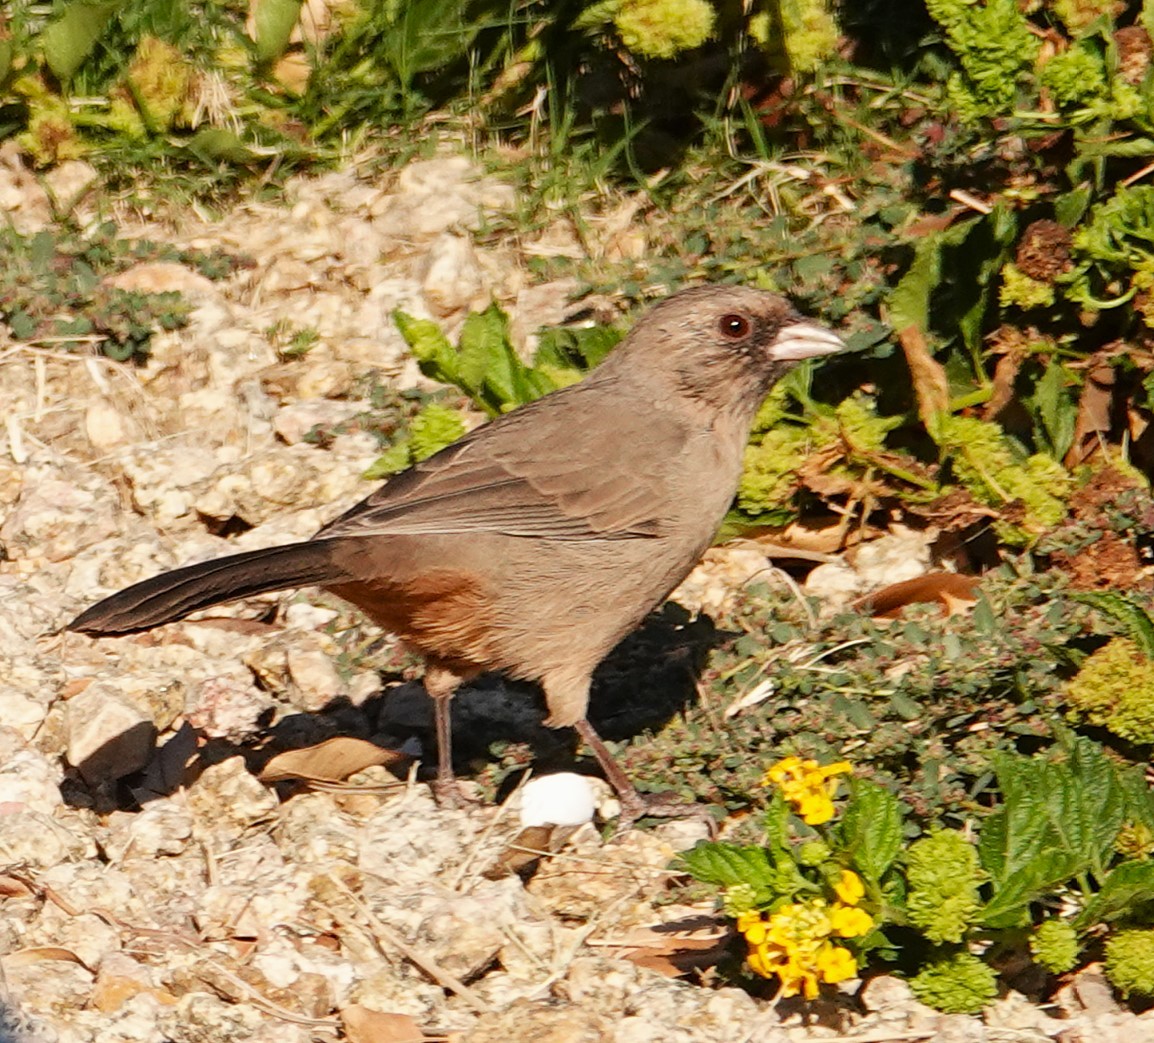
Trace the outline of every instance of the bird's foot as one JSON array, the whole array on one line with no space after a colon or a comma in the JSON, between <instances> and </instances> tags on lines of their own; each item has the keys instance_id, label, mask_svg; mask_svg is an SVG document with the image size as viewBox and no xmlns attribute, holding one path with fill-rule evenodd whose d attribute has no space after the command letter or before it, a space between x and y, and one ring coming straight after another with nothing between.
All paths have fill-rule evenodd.
<instances>
[{"instance_id":1,"label":"bird's foot","mask_svg":"<svg viewBox=\"0 0 1154 1043\"><path fill-rule=\"evenodd\" d=\"M459 810L479 806L482 802L481 798L454 777L444 778L438 777L429 784L438 807L448 809Z\"/></svg>"},{"instance_id":2,"label":"bird's foot","mask_svg":"<svg viewBox=\"0 0 1154 1043\"><path fill-rule=\"evenodd\" d=\"M717 835L717 824L707 805L681 800L675 793L668 791L656 793L641 793L630 786L631 792L618 792L621 809L615 832L621 833L627 831L640 819L650 817L696 819L705 825L712 840Z\"/></svg>"}]
</instances>

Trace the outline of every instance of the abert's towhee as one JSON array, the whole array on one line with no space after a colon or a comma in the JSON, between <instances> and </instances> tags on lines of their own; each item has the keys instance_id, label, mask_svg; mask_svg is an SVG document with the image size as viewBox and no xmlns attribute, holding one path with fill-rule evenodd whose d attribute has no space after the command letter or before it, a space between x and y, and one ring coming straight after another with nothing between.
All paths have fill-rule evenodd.
<instances>
[{"instance_id":1,"label":"abert's towhee","mask_svg":"<svg viewBox=\"0 0 1154 1043\"><path fill-rule=\"evenodd\" d=\"M426 658L425 686L434 701L439 751L438 791L452 794L449 700L460 684L486 670L541 683L553 727L575 726L621 796L624 820L647 808L585 718L592 672L609 651L676 587L707 549L735 493L751 419L768 389L799 360L838 352L844 343L828 329L803 319L784 298L747 287L707 286L682 291L652 308L602 364L581 381L495 419L390 481L304 542L241 553L167 572L108 597L73 620L68 629L92 635L114 635L149 629L221 602L291 587L316 584L356 605L375 623L396 634Z\"/></svg>"}]
</instances>

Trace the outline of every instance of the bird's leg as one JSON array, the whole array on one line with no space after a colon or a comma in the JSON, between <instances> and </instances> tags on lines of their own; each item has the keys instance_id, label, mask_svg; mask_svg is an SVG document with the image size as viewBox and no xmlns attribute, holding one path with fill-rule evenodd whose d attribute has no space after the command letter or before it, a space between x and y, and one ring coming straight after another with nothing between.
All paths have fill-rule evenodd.
<instances>
[{"instance_id":1,"label":"bird's leg","mask_svg":"<svg viewBox=\"0 0 1154 1043\"><path fill-rule=\"evenodd\" d=\"M618 823L618 831L625 831L638 819L649 816L698 818L706 822L712 836L716 831L716 824L704 805L680 801L671 793L642 794L636 788L600 738L587 719L581 718L574 726L579 735L595 756L607 780L616 792L621 805L621 811Z\"/></svg>"},{"instance_id":2,"label":"bird's leg","mask_svg":"<svg viewBox=\"0 0 1154 1043\"><path fill-rule=\"evenodd\" d=\"M454 773L452 761L451 724L451 700L458 688L467 678L444 667L430 664L425 672L424 683L427 693L433 701L438 761L437 774L431 788L438 804L448 807L460 807L469 801L461 790Z\"/></svg>"}]
</instances>

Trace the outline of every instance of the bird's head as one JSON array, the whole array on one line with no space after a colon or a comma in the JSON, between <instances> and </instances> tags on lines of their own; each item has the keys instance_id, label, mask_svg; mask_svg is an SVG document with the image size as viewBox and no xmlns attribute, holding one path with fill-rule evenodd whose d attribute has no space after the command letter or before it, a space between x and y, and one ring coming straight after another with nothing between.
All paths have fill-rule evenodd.
<instances>
[{"instance_id":1,"label":"bird's head","mask_svg":"<svg viewBox=\"0 0 1154 1043\"><path fill-rule=\"evenodd\" d=\"M753 411L770 387L800 360L840 352L846 345L832 330L801 315L785 297L748 287L710 285L684 290L657 304L643 317L611 357L621 372L661 374L661 383L673 382L672 391L726 410Z\"/></svg>"}]
</instances>

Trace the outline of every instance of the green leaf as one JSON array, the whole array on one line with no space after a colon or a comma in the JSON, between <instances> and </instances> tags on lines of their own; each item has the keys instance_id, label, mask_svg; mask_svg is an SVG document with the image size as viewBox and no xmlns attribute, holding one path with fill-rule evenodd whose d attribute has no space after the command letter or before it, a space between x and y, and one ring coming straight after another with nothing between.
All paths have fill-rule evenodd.
<instances>
[{"instance_id":1,"label":"green leaf","mask_svg":"<svg viewBox=\"0 0 1154 1043\"><path fill-rule=\"evenodd\" d=\"M1141 605L1122 594L1111 591L1104 592L1086 592L1075 594L1075 599L1096 609L1123 624L1131 637L1147 657L1154 658L1154 621Z\"/></svg>"},{"instance_id":2,"label":"green leaf","mask_svg":"<svg viewBox=\"0 0 1154 1043\"><path fill-rule=\"evenodd\" d=\"M391 30L382 35L383 55L395 71L402 84L408 86L418 74L435 70L465 57L474 38L483 25L480 21L469 23L464 19L470 5L469 0L421 0L421 2L398 4L394 9L400 12Z\"/></svg>"},{"instance_id":3,"label":"green leaf","mask_svg":"<svg viewBox=\"0 0 1154 1043\"><path fill-rule=\"evenodd\" d=\"M1106 876L1099 890L1087 903L1073 923L1080 930L1086 930L1096 925L1128 917L1135 913L1138 905L1154 902L1154 862L1134 860L1122 863Z\"/></svg>"},{"instance_id":4,"label":"green leaf","mask_svg":"<svg viewBox=\"0 0 1154 1043\"><path fill-rule=\"evenodd\" d=\"M300 17L301 0L261 0L255 5L254 22L254 30L257 59L262 62L268 62L280 58L288 47L292 32Z\"/></svg>"},{"instance_id":5,"label":"green leaf","mask_svg":"<svg viewBox=\"0 0 1154 1043\"><path fill-rule=\"evenodd\" d=\"M241 165L252 162L258 155L245 144L241 137L233 131L224 128L207 126L201 128L187 143L185 148L207 165L214 165L221 162Z\"/></svg>"},{"instance_id":6,"label":"green leaf","mask_svg":"<svg viewBox=\"0 0 1154 1043\"><path fill-rule=\"evenodd\" d=\"M910 267L888 296L888 320L893 329L898 332L912 326L923 332L929 329L929 306L931 294L941 281L941 240L939 235L929 235L919 240L915 246L914 258Z\"/></svg>"},{"instance_id":7,"label":"green leaf","mask_svg":"<svg viewBox=\"0 0 1154 1043\"><path fill-rule=\"evenodd\" d=\"M879 784L863 779L853 779L851 783L851 799L844 812L838 828L838 835L841 847L850 855L853 865L865 879L877 886L901 850L903 813L901 804L895 796Z\"/></svg>"},{"instance_id":8,"label":"green leaf","mask_svg":"<svg viewBox=\"0 0 1154 1043\"><path fill-rule=\"evenodd\" d=\"M1093 196L1092 186L1088 183L1083 183L1071 191L1060 196L1054 203L1055 218L1059 224L1068 229L1074 228L1086 213Z\"/></svg>"},{"instance_id":9,"label":"green leaf","mask_svg":"<svg viewBox=\"0 0 1154 1043\"><path fill-rule=\"evenodd\" d=\"M68 82L92 50L113 15L123 0L98 3L89 3L82 0L73 0L66 4L57 3L56 9L64 12L42 31L40 39L46 61L53 74L62 82Z\"/></svg>"},{"instance_id":10,"label":"green leaf","mask_svg":"<svg viewBox=\"0 0 1154 1043\"><path fill-rule=\"evenodd\" d=\"M431 320L416 319L397 309L392 314L399 331L416 358L421 371L432 379L455 385L458 380L457 355L437 323Z\"/></svg>"},{"instance_id":11,"label":"green leaf","mask_svg":"<svg viewBox=\"0 0 1154 1043\"><path fill-rule=\"evenodd\" d=\"M1073 443L1078 407L1067 386L1067 375L1061 364L1052 360L1038 381L1030 404L1036 413L1047 439L1049 455L1058 460L1062 459Z\"/></svg>"},{"instance_id":12,"label":"green leaf","mask_svg":"<svg viewBox=\"0 0 1154 1043\"><path fill-rule=\"evenodd\" d=\"M696 846L680 855L681 863L690 874L703 882L724 887L745 884L760 890L772 889L774 869L765 848L758 846L741 846L728 843L700 841Z\"/></svg>"},{"instance_id":13,"label":"green leaf","mask_svg":"<svg viewBox=\"0 0 1154 1043\"><path fill-rule=\"evenodd\" d=\"M507 316L495 303L480 312L472 312L466 317L460 334L458 346L459 359L457 367L459 385L468 393L477 395L487 381L507 401L514 397L513 367L509 358L511 347L509 343ZM514 354L515 363L521 364Z\"/></svg>"},{"instance_id":14,"label":"green leaf","mask_svg":"<svg viewBox=\"0 0 1154 1043\"><path fill-rule=\"evenodd\" d=\"M1063 740L1067 762L1003 754L995 759L995 769L1004 804L983 822L979 844L980 861L990 876L993 894L984 912L985 923L994 927L1011 926L1023 920L1027 905L1073 877L1090 870L1103 876L1127 808L1127 797L1114 766L1100 746L1082 738Z\"/></svg>"}]
</instances>

